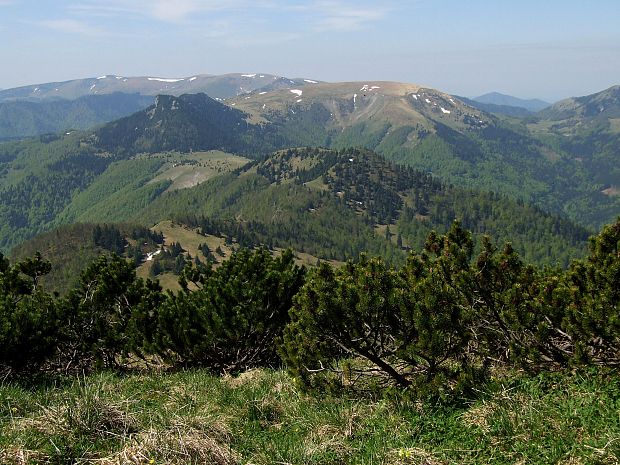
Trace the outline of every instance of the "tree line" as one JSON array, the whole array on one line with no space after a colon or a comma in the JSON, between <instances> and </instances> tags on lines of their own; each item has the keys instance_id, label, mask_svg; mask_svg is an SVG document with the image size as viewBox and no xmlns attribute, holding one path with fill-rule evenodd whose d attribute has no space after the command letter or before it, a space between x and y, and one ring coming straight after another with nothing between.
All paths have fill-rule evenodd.
<instances>
[{"instance_id":1,"label":"tree line","mask_svg":"<svg viewBox=\"0 0 620 465\"><path fill-rule=\"evenodd\" d=\"M237 373L250 368L285 366L303 388L321 392L348 390L369 393L404 390L419 398L429 396L451 397L467 395L498 366L519 368L530 372L598 365L618 367L620 357L620 218L591 239L589 256L573 262L567 270L541 268L525 263L508 243L499 249L487 238L476 254L471 234L456 221L445 235L431 232L422 251L410 253L405 264L397 268L376 257L361 256L339 268L323 263L311 270L296 265L291 250L275 258L266 248L238 250L217 269L206 264L187 264L180 277L181 291L165 293L157 281L137 279L133 261L114 255L103 255L84 270L77 285L64 297L48 293L39 281L52 267L38 255L14 264L0 256L0 365L6 376L20 376L38 372L73 373L102 369L125 370L138 361L143 368L162 360L171 369L199 367L218 373Z\"/></svg>"}]
</instances>

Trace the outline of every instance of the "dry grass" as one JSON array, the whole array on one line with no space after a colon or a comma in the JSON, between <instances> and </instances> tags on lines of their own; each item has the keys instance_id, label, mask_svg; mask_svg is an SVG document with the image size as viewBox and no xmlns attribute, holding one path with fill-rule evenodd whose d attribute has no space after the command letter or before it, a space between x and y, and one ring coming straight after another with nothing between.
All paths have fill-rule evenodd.
<instances>
[{"instance_id":1,"label":"dry grass","mask_svg":"<svg viewBox=\"0 0 620 465\"><path fill-rule=\"evenodd\" d=\"M41 407L41 412L38 416L20 418L11 424L13 431L25 431L32 430L49 436L63 434L68 435L78 432L94 437L119 436L124 437L137 431L137 422L134 415L130 414L122 404L112 403L98 399L80 398L73 402L69 402L65 404L51 407Z\"/></svg>"},{"instance_id":2,"label":"dry grass","mask_svg":"<svg viewBox=\"0 0 620 465\"><path fill-rule=\"evenodd\" d=\"M341 428L334 425L326 424L317 427L311 431L304 441L304 450L305 454L310 459L315 456L329 451L339 457L343 457L350 456L353 452L350 445L347 444L346 437Z\"/></svg>"},{"instance_id":3,"label":"dry grass","mask_svg":"<svg viewBox=\"0 0 620 465\"><path fill-rule=\"evenodd\" d=\"M25 465L35 463L46 463L48 458L40 452L16 447L4 450L0 450L0 463L4 465Z\"/></svg>"},{"instance_id":4,"label":"dry grass","mask_svg":"<svg viewBox=\"0 0 620 465\"><path fill-rule=\"evenodd\" d=\"M581 459L574 457L570 457L566 459L559 462L558 465L584 465L583 461Z\"/></svg>"},{"instance_id":5,"label":"dry grass","mask_svg":"<svg viewBox=\"0 0 620 465\"><path fill-rule=\"evenodd\" d=\"M229 374L227 374L221 378L222 382L233 388L246 387L252 387L256 386L265 380L268 375L264 370L258 369L252 369L241 373L237 376L233 376Z\"/></svg>"},{"instance_id":6,"label":"dry grass","mask_svg":"<svg viewBox=\"0 0 620 465\"><path fill-rule=\"evenodd\" d=\"M63 434L70 437L76 433L76 429L89 430L96 435L103 436L113 434L124 444L120 451L105 457L94 459L80 459L75 463L88 463L106 465L137 465L165 463L171 465L205 464L224 465L236 465L240 459L237 453L232 450L229 445L233 438L230 428L221 419L215 420L208 417L193 417L189 420L176 418L164 429L150 429L139 432L133 429L133 424L123 412L111 406L104 407L98 412L97 421L93 423L84 412L74 414L66 406L60 411L47 409L42 417L22 421L20 427L36 430L48 436ZM0 451L0 464L17 465L35 463L50 463L50 458L39 452L18 448Z\"/></svg>"},{"instance_id":7,"label":"dry grass","mask_svg":"<svg viewBox=\"0 0 620 465\"><path fill-rule=\"evenodd\" d=\"M350 457L354 452L350 444L351 438L361 429L364 416L368 414L367 409L358 404L340 412L337 424L321 424L317 425L310 430L304 441L304 450L306 455L310 458L317 455L329 452L343 458L348 456Z\"/></svg>"},{"instance_id":8,"label":"dry grass","mask_svg":"<svg viewBox=\"0 0 620 465\"><path fill-rule=\"evenodd\" d=\"M90 462L103 465L142 465L146 463L164 463L172 465L206 464L223 465L234 465L240 463L240 457L227 444L231 439L229 430L218 423L211 423L208 427L198 428L192 425L177 421L167 431L151 430L140 433L129 441L123 449L115 454Z\"/></svg>"},{"instance_id":9,"label":"dry grass","mask_svg":"<svg viewBox=\"0 0 620 465\"><path fill-rule=\"evenodd\" d=\"M401 448L390 451L384 465L443 465L447 463L438 459L432 454L420 448Z\"/></svg>"},{"instance_id":10,"label":"dry grass","mask_svg":"<svg viewBox=\"0 0 620 465\"><path fill-rule=\"evenodd\" d=\"M383 463L387 465L500 464L510 465L532 463L579 465L588 463L619 464L620 448L617 421L617 401L620 384L614 378L593 379L550 377L525 381L522 385L497 389L465 411L446 407L420 408L415 403L322 396L318 399L301 392L287 375L263 370L251 370L236 377L214 378L202 372L122 377L107 375L89 377L61 388L46 388L35 394L15 386L0 387L0 465L50 464L152 465L211 464L221 465L290 463L297 464Z\"/></svg>"},{"instance_id":11,"label":"dry grass","mask_svg":"<svg viewBox=\"0 0 620 465\"><path fill-rule=\"evenodd\" d=\"M495 412L497 407L495 403L491 402L483 402L482 404L471 408L464 413L461 418L462 421L466 426L479 428L482 432L487 433L490 431L490 419Z\"/></svg>"}]
</instances>

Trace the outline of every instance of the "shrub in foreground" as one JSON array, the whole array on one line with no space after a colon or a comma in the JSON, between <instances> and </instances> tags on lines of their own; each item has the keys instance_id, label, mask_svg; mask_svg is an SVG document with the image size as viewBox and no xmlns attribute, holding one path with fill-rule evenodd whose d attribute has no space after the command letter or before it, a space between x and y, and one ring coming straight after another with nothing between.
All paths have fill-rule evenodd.
<instances>
[{"instance_id":1,"label":"shrub in foreground","mask_svg":"<svg viewBox=\"0 0 620 465\"><path fill-rule=\"evenodd\" d=\"M206 367L215 372L235 372L258 366L275 365L279 363L275 348L275 341L288 321L288 311L292 303L292 299L303 283L305 270L295 265L292 251L287 251L275 259L266 248L253 251L243 249L236 252L217 269L206 266L194 267L186 270L183 280L184 289L176 294L170 294L163 304L155 311L156 329L150 347L150 351L163 355L173 362L185 366L199 366Z\"/></svg>"},{"instance_id":2,"label":"shrub in foreground","mask_svg":"<svg viewBox=\"0 0 620 465\"><path fill-rule=\"evenodd\" d=\"M312 273L296 298L291 313L291 322L284 332L281 354L293 375L307 387L316 388L343 386L363 388L393 386L435 395L455 388L464 381L471 381L473 366L466 348L471 336L465 329L471 317L458 288L466 278L472 249L471 237L456 224L446 236L430 236L425 253L410 256L402 270L391 269L380 259L362 257L358 263L349 262L345 267L336 270L324 264ZM361 363L343 363L344 358L362 359Z\"/></svg>"},{"instance_id":3,"label":"shrub in foreground","mask_svg":"<svg viewBox=\"0 0 620 465\"><path fill-rule=\"evenodd\" d=\"M409 389L417 395L456 395L483 378L489 367L500 365L518 366L532 372L550 368L563 368L596 364L616 367L620 362L620 219L591 240L591 254L586 260L574 262L568 271L540 270L523 263L509 243L500 251L486 239L478 256L473 260L471 235L456 222L446 235L430 234L423 253L410 255L405 266L398 270L389 267L380 259L365 258L336 270L325 264L312 272L294 302L290 322L285 330L280 351L292 374L307 388L393 386ZM372 383L359 383L370 378Z\"/></svg>"},{"instance_id":4,"label":"shrub in foreground","mask_svg":"<svg viewBox=\"0 0 620 465\"><path fill-rule=\"evenodd\" d=\"M33 371L39 368L53 351L57 342L60 325L55 300L48 294L42 291L38 284L39 278L50 272L50 264L42 259L39 253L33 258L11 265L0 253L0 366L16 372Z\"/></svg>"}]
</instances>

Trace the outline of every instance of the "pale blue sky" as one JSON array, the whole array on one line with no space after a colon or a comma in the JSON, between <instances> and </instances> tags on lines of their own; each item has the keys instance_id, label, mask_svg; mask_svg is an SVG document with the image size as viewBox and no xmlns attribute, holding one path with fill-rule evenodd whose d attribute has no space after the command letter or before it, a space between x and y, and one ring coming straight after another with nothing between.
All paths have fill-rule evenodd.
<instances>
[{"instance_id":1,"label":"pale blue sky","mask_svg":"<svg viewBox=\"0 0 620 465\"><path fill-rule=\"evenodd\" d=\"M620 0L522 0L518 1L444 0L380 1L358 0L131 0L0 0L0 88L107 74L181 77L202 73L259 72L332 81L353 80L393 80L424 84L455 94L474 96L493 90L523 97L537 97L551 100L595 92L620 82Z\"/></svg>"}]
</instances>

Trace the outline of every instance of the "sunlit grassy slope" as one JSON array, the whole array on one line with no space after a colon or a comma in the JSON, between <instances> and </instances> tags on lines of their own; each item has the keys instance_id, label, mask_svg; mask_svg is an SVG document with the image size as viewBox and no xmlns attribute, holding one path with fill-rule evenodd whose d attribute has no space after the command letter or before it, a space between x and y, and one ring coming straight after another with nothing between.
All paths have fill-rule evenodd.
<instances>
[{"instance_id":1,"label":"sunlit grassy slope","mask_svg":"<svg viewBox=\"0 0 620 465\"><path fill-rule=\"evenodd\" d=\"M216 176L236 169L244 165L250 161L246 158L214 150L205 152L195 152L187 154L173 154L155 155L156 158L163 158L165 161L159 172L150 182L154 183L168 180L173 182L167 190L174 190L192 187ZM152 154L148 158L153 158Z\"/></svg>"},{"instance_id":2,"label":"sunlit grassy slope","mask_svg":"<svg viewBox=\"0 0 620 465\"><path fill-rule=\"evenodd\" d=\"M164 235L164 246L168 247L174 242L181 244L182 248L192 257L199 257L202 261L206 260L199 248L200 244L207 244L211 251L220 250L222 255L215 253L214 256L216 260L215 267L219 266L223 261L230 257L235 246L226 244L225 238L213 235L204 235L199 233L195 230L188 227L168 220L155 224L151 229ZM172 273L162 273L156 277L164 289L179 290L178 277ZM311 266L316 264L319 259L315 256L306 253L295 251L295 260L298 265L302 265ZM144 261L137 269L137 276L144 278L150 277L150 271L153 261ZM333 265L338 265L342 263L334 260L322 260ZM281 254L283 249L279 248L275 248L273 252L275 256Z\"/></svg>"},{"instance_id":3,"label":"sunlit grassy slope","mask_svg":"<svg viewBox=\"0 0 620 465\"><path fill-rule=\"evenodd\" d=\"M106 374L28 387L11 384L0 385L0 464L40 463L155 464L399 464L615 464L620 459L620 421L618 414L620 383L616 376L593 373L582 375L543 375L529 380L516 378L492 387L482 387L480 400L460 406L423 406L400 401L351 399L344 397L311 397L300 392L284 372L252 371L236 377L215 377L202 370L182 373L120 376Z\"/></svg>"}]
</instances>

